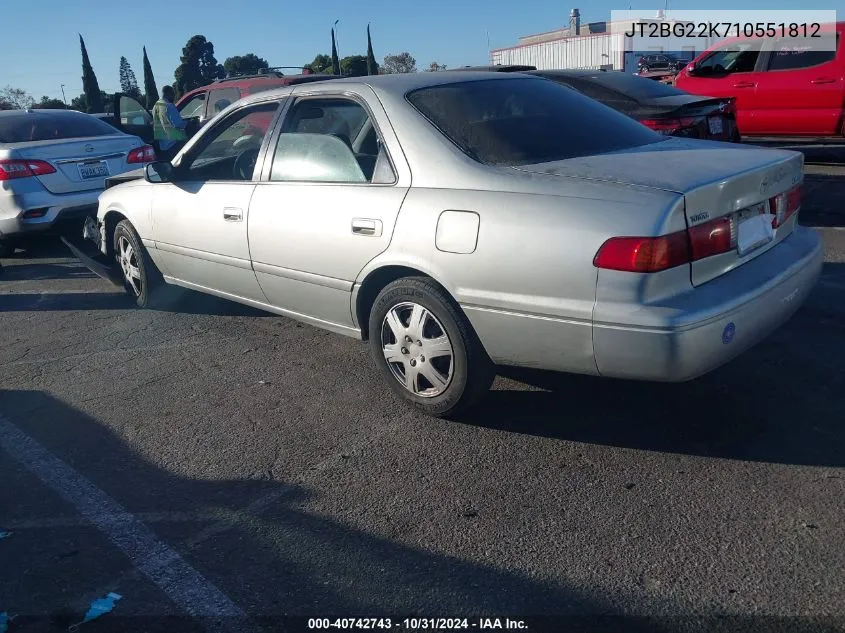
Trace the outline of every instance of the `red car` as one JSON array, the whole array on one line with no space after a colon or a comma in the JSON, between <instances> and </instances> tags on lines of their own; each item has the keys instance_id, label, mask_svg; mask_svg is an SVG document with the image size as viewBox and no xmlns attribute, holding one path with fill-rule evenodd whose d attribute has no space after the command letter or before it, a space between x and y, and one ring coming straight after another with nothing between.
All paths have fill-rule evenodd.
<instances>
[{"instance_id":1,"label":"red car","mask_svg":"<svg viewBox=\"0 0 845 633\"><path fill-rule=\"evenodd\" d=\"M182 96L175 104L181 115L188 123L187 131L189 136L193 135L204 123L214 117L222 109L244 97L266 90L303 83L338 78L334 75L310 73L293 75L284 75L275 71L258 75L234 77L218 80L212 84L191 90ZM119 103L118 109L120 114L119 127L122 131L139 136L148 142L152 142L152 117L138 101L126 95L121 94L118 99ZM266 126L269 126L271 117L267 117Z\"/></svg>"},{"instance_id":2,"label":"red car","mask_svg":"<svg viewBox=\"0 0 845 633\"><path fill-rule=\"evenodd\" d=\"M845 30L845 22L822 26L820 33L829 37L818 40L829 43L835 29L836 50L825 50L810 38L768 38L764 39L734 38L720 43L704 52L677 75L675 86L691 94L735 98L738 126L742 135L761 136L845 136L845 54L841 40Z\"/></svg>"}]
</instances>

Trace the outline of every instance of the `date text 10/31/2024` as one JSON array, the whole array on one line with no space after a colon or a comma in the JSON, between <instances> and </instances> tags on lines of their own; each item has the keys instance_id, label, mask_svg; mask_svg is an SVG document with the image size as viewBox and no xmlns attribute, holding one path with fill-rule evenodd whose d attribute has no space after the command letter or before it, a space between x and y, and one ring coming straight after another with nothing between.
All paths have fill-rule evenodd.
<instances>
[{"instance_id":1,"label":"date text 10/31/2024","mask_svg":"<svg viewBox=\"0 0 845 633\"><path fill-rule=\"evenodd\" d=\"M380 618L308 618L308 630L327 630L334 629L357 630L462 630L517 630L528 631L528 626L524 620L505 618L420 618L415 617L402 619Z\"/></svg>"}]
</instances>

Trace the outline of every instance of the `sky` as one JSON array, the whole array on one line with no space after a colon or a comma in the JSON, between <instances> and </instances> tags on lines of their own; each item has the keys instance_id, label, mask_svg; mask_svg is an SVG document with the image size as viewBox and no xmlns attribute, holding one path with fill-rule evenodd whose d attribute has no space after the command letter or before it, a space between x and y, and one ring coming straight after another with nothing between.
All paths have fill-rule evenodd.
<instances>
[{"instance_id":1,"label":"sky","mask_svg":"<svg viewBox=\"0 0 845 633\"><path fill-rule=\"evenodd\" d=\"M38 101L42 95L62 98L62 83L68 101L82 92L80 52L78 34L82 34L101 89L111 93L119 90L119 58L126 55L141 86L143 82L142 47L146 46L158 87L172 82L183 46L192 35L201 34L214 43L216 59L222 64L226 57L254 52L274 66L300 66L311 61L317 53L330 53L330 29L336 19L339 56L366 53L366 25L370 22L375 55L379 63L386 54L409 51L421 70L434 61L451 67L482 64L489 62L489 49L514 45L520 36L552 30L567 25L570 8L579 7L583 23L609 19L611 10L655 10L668 5L669 10L758 8L752 2L741 7L730 1L654 0L650 2L599 0L562 2L558 0L431 0L414 4L383 0L324 0L312 4L282 0L208 0L199 3L156 0L140 3L110 3L103 0L44 0L39 3L3 1L3 62L0 66L0 88L7 86L24 89ZM818 10L840 9L838 20L845 14L843 0L817 0L812 7ZM795 3L788 0L765 0L766 10L795 9Z\"/></svg>"}]
</instances>

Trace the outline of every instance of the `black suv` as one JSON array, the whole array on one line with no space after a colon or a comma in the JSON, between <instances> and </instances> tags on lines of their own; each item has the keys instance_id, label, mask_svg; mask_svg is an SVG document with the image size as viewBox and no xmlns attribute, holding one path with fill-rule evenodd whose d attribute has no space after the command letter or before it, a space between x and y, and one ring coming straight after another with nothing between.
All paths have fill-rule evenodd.
<instances>
[{"instance_id":1,"label":"black suv","mask_svg":"<svg viewBox=\"0 0 845 633\"><path fill-rule=\"evenodd\" d=\"M642 57L637 61L638 72L643 73L658 70L665 70L672 73L677 73L687 62L672 55L668 54L650 54Z\"/></svg>"}]
</instances>

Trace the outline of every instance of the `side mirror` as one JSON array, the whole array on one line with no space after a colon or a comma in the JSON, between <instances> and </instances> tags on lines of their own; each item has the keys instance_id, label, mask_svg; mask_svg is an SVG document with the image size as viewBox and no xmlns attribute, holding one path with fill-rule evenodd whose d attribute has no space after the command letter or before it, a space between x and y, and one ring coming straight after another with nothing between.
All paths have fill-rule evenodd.
<instances>
[{"instance_id":1,"label":"side mirror","mask_svg":"<svg viewBox=\"0 0 845 633\"><path fill-rule=\"evenodd\" d=\"M156 162L150 163L145 166L145 179L151 183L161 183L170 182L173 174L173 166L171 162L167 161L158 161Z\"/></svg>"}]
</instances>

